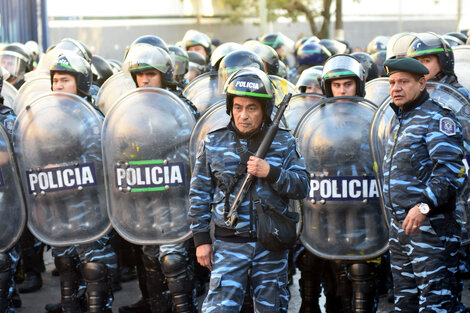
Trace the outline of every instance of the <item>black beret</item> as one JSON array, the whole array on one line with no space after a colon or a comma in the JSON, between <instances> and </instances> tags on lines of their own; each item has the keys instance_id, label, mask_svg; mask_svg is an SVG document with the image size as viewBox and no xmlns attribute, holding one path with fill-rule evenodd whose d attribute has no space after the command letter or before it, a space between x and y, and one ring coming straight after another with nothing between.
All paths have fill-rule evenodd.
<instances>
[{"instance_id":1,"label":"black beret","mask_svg":"<svg viewBox=\"0 0 470 313\"><path fill-rule=\"evenodd\" d=\"M384 62L384 68L388 76L396 72L407 72L415 75L422 76L429 74L429 70L422 63L415 59L407 57L402 57L394 59L389 59Z\"/></svg>"}]
</instances>

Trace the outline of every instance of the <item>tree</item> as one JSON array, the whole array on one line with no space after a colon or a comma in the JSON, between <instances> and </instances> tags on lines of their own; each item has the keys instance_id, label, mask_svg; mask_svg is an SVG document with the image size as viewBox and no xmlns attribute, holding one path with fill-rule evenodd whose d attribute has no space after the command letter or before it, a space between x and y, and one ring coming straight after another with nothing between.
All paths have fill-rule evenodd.
<instances>
[{"instance_id":1,"label":"tree","mask_svg":"<svg viewBox=\"0 0 470 313\"><path fill-rule=\"evenodd\" d=\"M331 16L330 10L333 0L267 0L268 20L273 21L280 17L286 17L291 18L294 22L298 20L299 16L305 16L305 17L309 24L312 35L316 35L320 38L327 38L329 35L329 28ZM259 2L258 0L219 0L227 6L228 18L233 22L240 22L242 18L247 17L258 16ZM320 19L322 20L321 25L317 27L316 22Z\"/></svg>"}]
</instances>

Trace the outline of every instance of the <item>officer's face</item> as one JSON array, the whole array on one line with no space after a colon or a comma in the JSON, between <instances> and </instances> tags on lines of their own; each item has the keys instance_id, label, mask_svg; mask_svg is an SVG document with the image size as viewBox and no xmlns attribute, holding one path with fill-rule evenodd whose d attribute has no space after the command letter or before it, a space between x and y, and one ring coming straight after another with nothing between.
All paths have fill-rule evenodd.
<instances>
[{"instance_id":1,"label":"officer's face","mask_svg":"<svg viewBox=\"0 0 470 313\"><path fill-rule=\"evenodd\" d=\"M333 97L344 96L356 96L356 81L352 78L345 78L343 79L337 79L332 81L331 84L331 92L332 90Z\"/></svg>"},{"instance_id":2,"label":"officer's face","mask_svg":"<svg viewBox=\"0 0 470 313\"><path fill-rule=\"evenodd\" d=\"M417 60L427 67L430 73L426 75L425 76L426 80L428 80L434 78L441 70L441 68L438 57L437 55L428 55L424 56L416 57Z\"/></svg>"},{"instance_id":3,"label":"officer's face","mask_svg":"<svg viewBox=\"0 0 470 313\"><path fill-rule=\"evenodd\" d=\"M312 93L323 94L323 92L321 88L318 84L313 84L309 86L306 86L306 88L305 92L308 93Z\"/></svg>"},{"instance_id":4,"label":"officer's face","mask_svg":"<svg viewBox=\"0 0 470 313\"><path fill-rule=\"evenodd\" d=\"M205 59L207 58L207 54L205 48L201 45L196 45L188 48L187 51L191 51L196 52L202 55Z\"/></svg>"},{"instance_id":5,"label":"officer's face","mask_svg":"<svg viewBox=\"0 0 470 313\"><path fill-rule=\"evenodd\" d=\"M151 69L147 70L136 73L136 79L138 88L139 87L152 87L161 88L163 87L161 74L158 70L154 69Z\"/></svg>"},{"instance_id":6,"label":"officer's face","mask_svg":"<svg viewBox=\"0 0 470 313\"><path fill-rule=\"evenodd\" d=\"M246 134L253 132L261 126L263 119L263 111L261 102L259 100L247 97L234 96L233 103L232 116L236 127L241 133Z\"/></svg>"},{"instance_id":7,"label":"officer's face","mask_svg":"<svg viewBox=\"0 0 470 313\"><path fill-rule=\"evenodd\" d=\"M52 81L52 89L53 91L57 91L68 92L73 94L77 94L77 86L75 77L71 74L65 73L55 72Z\"/></svg>"},{"instance_id":8,"label":"officer's face","mask_svg":"<svg viewBox=\"0 0 470 313\"><path fill-rule=\"evenodd\" d=\"M424 77L420 77L417 81L415 76L409 73L405 72L397 72L390 75L389 79L390 89L390 93L395 105L402 108L404 104L413 100L417 98L422 90L425 88L426 80Z\"/></svg>"}]
</instances>

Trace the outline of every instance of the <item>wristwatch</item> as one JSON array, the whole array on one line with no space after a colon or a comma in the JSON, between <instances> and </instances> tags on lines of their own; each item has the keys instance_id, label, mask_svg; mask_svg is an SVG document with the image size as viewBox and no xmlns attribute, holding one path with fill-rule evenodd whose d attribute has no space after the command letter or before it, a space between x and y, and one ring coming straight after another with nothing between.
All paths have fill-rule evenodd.
<instances>
[{"instance_id":1,"label":"wristwatch","mask_svg":"<svg viewBox=\"0 0 470 313\"><path fill-rule=\"evenodd\" d=\"M423 203L419 203L418 208L419 208L419 212L424 215L427 215L429 213L430 209L428 205L429 204Z\"/></svg>"}]
</instances>

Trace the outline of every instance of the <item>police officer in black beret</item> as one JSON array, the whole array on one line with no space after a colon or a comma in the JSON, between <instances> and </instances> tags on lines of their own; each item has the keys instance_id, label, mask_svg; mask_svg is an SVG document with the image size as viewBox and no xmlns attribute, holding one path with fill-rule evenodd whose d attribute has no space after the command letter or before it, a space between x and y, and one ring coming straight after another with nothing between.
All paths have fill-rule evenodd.
<instances>
[{"instance_id":1,"label":"police officer in black beret","mask_svg":"<svg viewBox=\"0 0 470 313\"><path fill-rule=\"evenodd\" d=\"M429 97L426 87L425 75L429 73L428 69L416 59L405 57L385 61L384 68L389 76L390 92L393 101L390 105L396 114L392 119L383 165L384 183L383 189L384 203L391 216L389 237L396 312L416 312L420 311L447 312L463 312L465 309L458 296L461 291L459 276L460 227L454 216L456 196L464 181L465 168L462 162L463 152L463 139L461 126L453 112L445 108Z\"/></svg>"}]
</instances>

